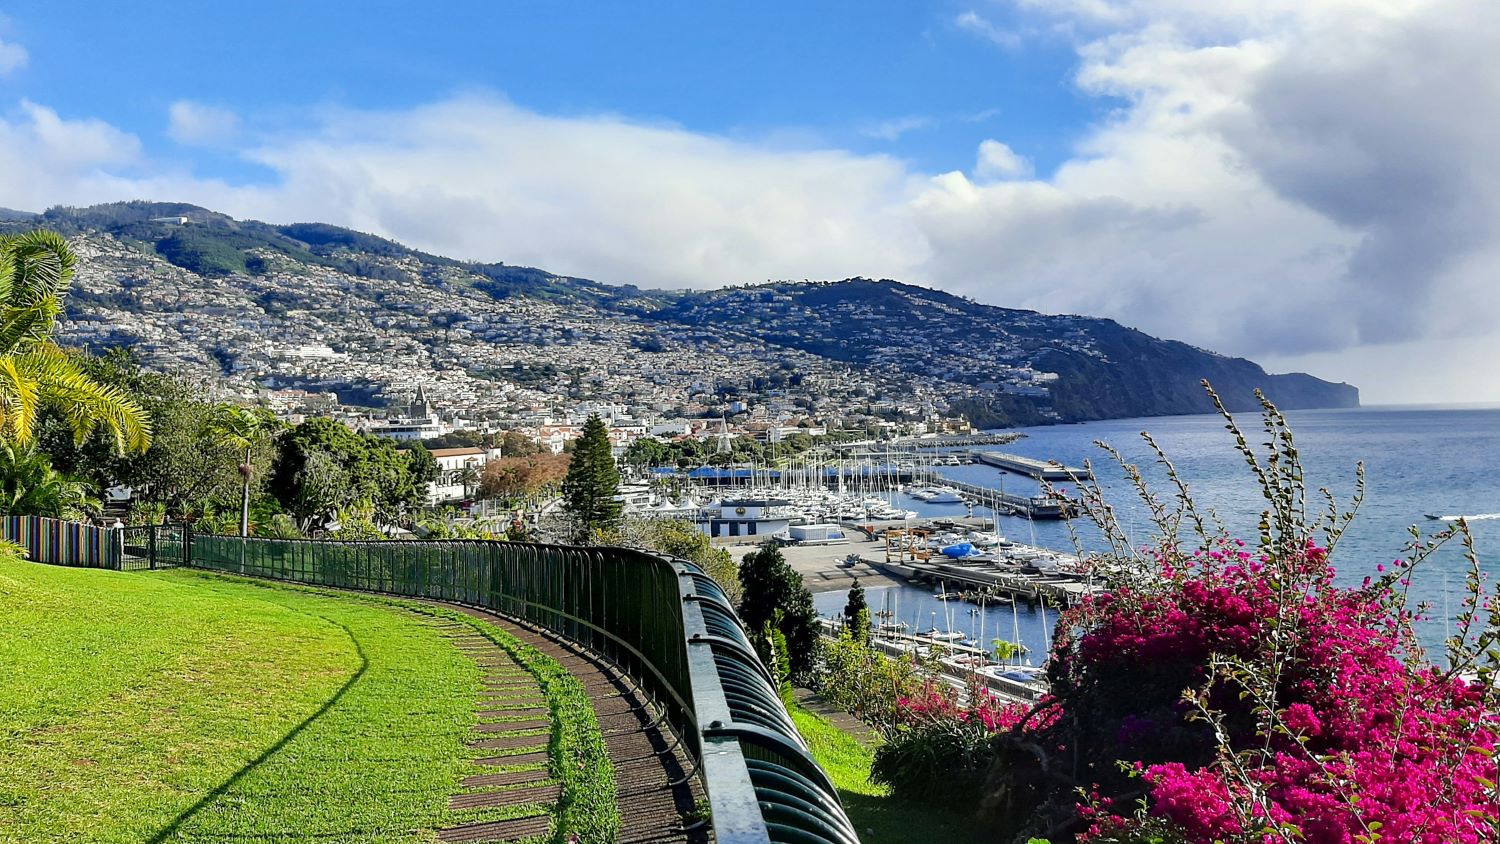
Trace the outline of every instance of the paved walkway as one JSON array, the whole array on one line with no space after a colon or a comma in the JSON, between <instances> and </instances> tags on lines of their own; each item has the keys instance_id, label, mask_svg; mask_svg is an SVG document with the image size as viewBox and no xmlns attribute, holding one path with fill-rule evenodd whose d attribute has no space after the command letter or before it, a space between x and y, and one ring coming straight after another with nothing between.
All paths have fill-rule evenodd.
<instances>
[{"instance_id":1,"label":"paved walkway","mask_svg":"<svg viewBox=\"0 0 1500 844\"><path fill-rule=\"evenodd\" d=\"M537 680L514 662L504 650L462 623L442 625L457 647L472 656L483 670L483 690L475 704L479 720L471 746L486 753L477 762L495 772L467 777L449 803L453 809L503 808L513 816L504 820L467 823L439 831L439 839L450 842L512 842L548 833L561 788L550 776L547 748L553 720ZM684 829L703 792L684 754L664 727L653 726L657 716L627 678L602 660L549 633L522 626L506 618L472 608L447 605L505 630L558 662L582 683L592 702L615 769L617 799L621 820L619 844L645 844L649 842L706 842L712 839L706 829Z\"/></svg>"},{"instance_id":2,"label":"paved walkway","mask_svg":"<svg viewBox=\"0 0 1500 844\"><path fill-rule=\"evenodd\" d=\"M794 691L797 702L806 710L818 715L843 732L849 735L859 743L870 748L877 746L879 742L872 728L850 713L829 703L817 692L797 686Z\"/></svg>"}]
</instances>

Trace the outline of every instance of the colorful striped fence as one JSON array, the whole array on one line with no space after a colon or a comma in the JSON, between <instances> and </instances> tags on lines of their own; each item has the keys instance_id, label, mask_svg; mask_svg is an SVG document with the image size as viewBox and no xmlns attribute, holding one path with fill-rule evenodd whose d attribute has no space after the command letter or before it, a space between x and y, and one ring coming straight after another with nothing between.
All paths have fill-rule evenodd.
<instances>
[{"instance_id":1,"label":"colorful striped fence","mask_svg":"<svg viewBox=\"0 0 1500 844\"><path fill-rule=\"evenodd\" d=\"M121 566L113 530L83 523L71 522L36 516L0 516L0 538L21 545L30 559L43 563L80 567L117 569Z\"/></svg>"}]
</instances>

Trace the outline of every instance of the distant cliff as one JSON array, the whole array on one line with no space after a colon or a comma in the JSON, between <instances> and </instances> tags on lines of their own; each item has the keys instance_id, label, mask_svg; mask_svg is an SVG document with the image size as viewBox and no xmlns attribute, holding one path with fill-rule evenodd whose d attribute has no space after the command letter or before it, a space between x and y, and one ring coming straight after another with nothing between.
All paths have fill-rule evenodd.
<instances>
[{"instance_id":1,"label":"distant cliff","mask_svg":"<svg viewBox=\"0 0 1500 844\"><path fill-rule=\"evenodd\" d=\"M962 400L962 405L982 427L1045 422L1211 412L1214 408L1199 383L1208 379L1233 411L1259 409L1253 392L1258 388L1284 409L1356 407L1359 401L1357 388L1304 374L1270 375L1252 361L1215 354L1177 341L1159 339L1103 318L1048 315L981 304L938 291L889 281L852 279L834 283L781 283L680 294L672 304L652 315L658 319L744 331L771 342L850 362L894 364L912 373L992 388ZM1004 377L1029 371L1056 379L1037 382L1044 395Z\"/></svg>"}]
</instances>

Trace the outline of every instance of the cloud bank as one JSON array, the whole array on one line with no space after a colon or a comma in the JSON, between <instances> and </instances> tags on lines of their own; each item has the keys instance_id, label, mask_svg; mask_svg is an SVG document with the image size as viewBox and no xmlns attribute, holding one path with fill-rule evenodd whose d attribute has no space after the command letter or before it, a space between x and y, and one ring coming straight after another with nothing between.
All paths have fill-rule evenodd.
<instances>
[{"instance_id":1,"label":"cloud bank","mask_svg":"<svg viewBox=\"0 0 1500 844\"><path fill-rule=\"evenodd\" d=\"M1460 398L1459 388L1430 378L1445 360L1500 351L1500 298L1492 283L1500 253L1500 160L1489 149L1500 125L1500 72L1487 57L1500 38L1500 6L1476 0L1267 0L1210 4L1187 0L1017 0L1011 9L1037 37L1064 39L1078 54L1075 86L1118 107L1083 134L1067 160L1052 173L1038 173L1000 137L977 138L973 163L963 171L924 174L898 158L721 137L609 115L561 117L528 112L495 95L465 95L402 111L321 110L310 129L254 134L252 122L193 102L173 105L168 125L179 142L225 144L275 174L266 184L233 185L162 164L126 132L24 100L0 119L0 205L28 208L142 197L193 201L234 214L276 221L319 220L351 226L452 256L538 265L561 272L650 286L713 286L774 278L888 276L926 283L997 304L1109 316L1159 335L1356 381L1376 400ZM1003 31L978 6L958 23L976 38ZM1500 401L1500 377L1480 373L1470 390ZM1395 358L1430 362L1424 367L1391 367Z\"/></svg>"}]
</instances>

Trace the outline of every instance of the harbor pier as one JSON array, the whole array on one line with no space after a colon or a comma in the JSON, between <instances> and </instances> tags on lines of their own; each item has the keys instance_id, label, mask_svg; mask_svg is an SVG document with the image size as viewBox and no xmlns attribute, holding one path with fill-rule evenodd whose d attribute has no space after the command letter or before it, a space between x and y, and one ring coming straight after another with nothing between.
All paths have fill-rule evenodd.
<instances>
[{"instance_id":1,"label":"harbor pier","mask_svg":"<svg viewBox=\"0 0 1500 844\"><path fill-rule=\"evenodd\" d=\"M951 487L969 497L975 506L993 508L1002 512L1034 520L1051 520L1072 518L1078 512L1076 503L1056 495L1023 496L941 475L932 470L915 470L913 479L918 482Z\"/></svg>"},{"instance_id":2,"label":"harbor pier","mask_svg":"<svg viewBox=\"0 0 1500 844\"><path fill-rule=\"evenodd\" d=\"M1000 452L972 450L966 453L975 461L1014 473L1045 481L1071 481L1092 479L1092 474L1089 469L1081 467L1069 467L1055 461L1046 461Z\"/></svg>"}]
</instances>

